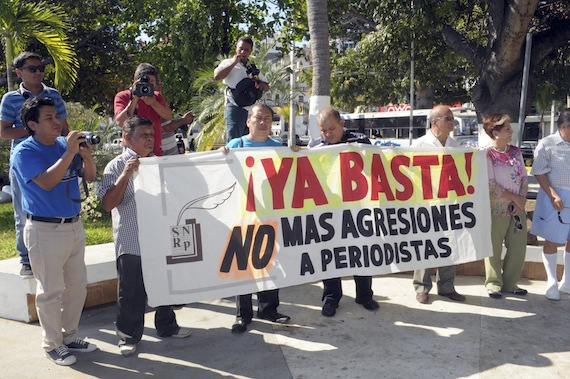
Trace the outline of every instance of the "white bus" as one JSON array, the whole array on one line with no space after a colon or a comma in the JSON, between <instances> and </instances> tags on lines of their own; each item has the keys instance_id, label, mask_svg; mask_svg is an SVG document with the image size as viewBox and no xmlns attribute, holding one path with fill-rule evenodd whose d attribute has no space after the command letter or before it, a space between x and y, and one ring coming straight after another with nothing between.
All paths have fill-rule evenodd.
<instances>
[{"instance_id":1,"label":"white bus","mask_svg":"<svg viewBox=\"0 0 570 379\"><path fill-rule=\"evenodd\" d=\"M378 145L391 146L409 146L410 140L410 110L405 111L370 112L362 113L341 114L341 118L345 120L345 127L349 130L365 134L370 138L372 143ZM465 140L476 141L478 132L477 123L477 117L474 110L467 108L451 108L455 118L454 136ZM412 140L424 135L429 127L427 117L432 109L418 109L413 111L413 117Z\"/></svg>"}]
</instances>

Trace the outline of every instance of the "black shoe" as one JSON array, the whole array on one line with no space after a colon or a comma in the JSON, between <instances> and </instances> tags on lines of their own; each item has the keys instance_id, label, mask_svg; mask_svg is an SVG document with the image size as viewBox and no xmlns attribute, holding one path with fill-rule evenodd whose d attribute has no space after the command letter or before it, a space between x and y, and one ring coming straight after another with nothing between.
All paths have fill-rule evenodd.
<instances>
[{"instance_id":1,"label":"black shoe","mask_svg":"<svg viewBox=\"0 0 570 379\"><path fill-rule=\"evenodd\" d=\"M493 298L494 299L500 299L502 296L501 292L492 290L489 289L488 292L489 297Z\"/></svg>"},{"instance_id":2,"label":"black shoe","mask_svg":"<svg viewBox=\"0 0 570 379\"><path fill-rule=\"evenodd\" d=\"M337 309L338 305L328 301L323 304L321 314L326 317L333 317L336 313L336 307Z\"/></svg>"},{"instance_id":3,"label":"black shoe","mask_svg":"<svg viewBox=\"0 0 570 379\"><path fill-rule=\"evenodd\" d=\"M362 305L365 309L372 311L376 310L379 308L379 304L373 299L369 299L369 300L364 302L360 302L356 301L357 303Z\"/></svg>"},{"instance_id":4,"label":"black shoe","mask_svg":"<svg viewBox=\"0 0 570 379\"><path fill-rule=\"evenodd\" d=\"M275 311L274 313L266 314L261 312L257 312L257 317L261 319L267 320L276 323L283 324L287 323L291 319L289 316L281 314Z\"/></svg>"},{"instance_id":5,"label":"black shoe","mask_svg":"<svg viewBox=\"0 0 570 379\"><path fill-rule=\"evenodd\" d=\"M19 274L20 276L20 277L28 279L29 278L33 278L33 272L30 264L22 264L22 266Z\"/></svg>"},{"instance_id":6,"label":"black shoe","mask_svg":"<svg viewBox=\"0 0 570 379\"><path fill-rule=\"evenodd\" d=\"M244 318L240 317L236 317L236 320L231 329L232 333L242 333L246 331L247 329L247 325L251 323L251 319Z\"/></svg>"}]
</instances>

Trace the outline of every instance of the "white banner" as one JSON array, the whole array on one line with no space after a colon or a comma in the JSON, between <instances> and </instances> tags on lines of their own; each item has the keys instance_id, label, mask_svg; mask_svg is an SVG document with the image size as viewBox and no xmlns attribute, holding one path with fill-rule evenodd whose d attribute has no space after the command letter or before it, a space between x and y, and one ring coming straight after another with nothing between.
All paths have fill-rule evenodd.
<instances>
[{"instance_id":1,"label":"white banner","mask_svg":"<svg viewBox=\"0 0 570 379\"><path fill-rule=\"evenodd\" d=\"M139 231L144 278L150 306L181 304L301 284L340 276L385 274L476 261L492 254L486 153L470 149L381 148L368 145L336 145L325 148L293 152L288 148L234 149L227 155L220 151L143 159L135 183Z\"/></svg>"}]
</instances>

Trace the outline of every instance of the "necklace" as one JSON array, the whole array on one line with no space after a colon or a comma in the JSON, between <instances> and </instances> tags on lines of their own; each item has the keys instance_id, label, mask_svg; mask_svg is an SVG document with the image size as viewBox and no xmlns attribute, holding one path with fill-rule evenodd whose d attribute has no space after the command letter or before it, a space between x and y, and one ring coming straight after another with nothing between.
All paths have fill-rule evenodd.
<instances>
[{"instance_id":1,"label":"necklace","mask_svg":"<svg viewBox=\"0 0 570 379\"><path fill-rule=\"evenodd\" d=\"M507 144L503 150L502 150L495 146L493 146L494 150L495 150L501 153L506 153L508 149L508 145Z\"/></svg>"}]
</instances>

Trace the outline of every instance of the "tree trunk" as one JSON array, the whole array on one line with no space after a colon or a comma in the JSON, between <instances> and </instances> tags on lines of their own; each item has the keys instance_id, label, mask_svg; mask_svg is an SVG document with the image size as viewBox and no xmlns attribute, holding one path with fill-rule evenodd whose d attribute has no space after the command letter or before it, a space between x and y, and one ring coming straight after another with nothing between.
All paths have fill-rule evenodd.
<instances>
[{"instance_id":1,"label":"tree trunk","mask_svg":"<svg viewBox=\"0 0 570 379\"><path fill-rule=\"evenodd\" d=\"M522 86L522 81L525 51L525 39L532 17L536 10L539 0L507 0L505 1L489 1L489 38L486 46L478 45L467 39L448 26L442 29L443 38L457 53L467 58L476 68L479 74L479 81L473 89L472 101L481 116L491 113L507 113L515 123L518 119ZM529 78L525 115L531 105L536 94L536 84L531 74ZM531 59L531 67L539 62L542 58L544 46L538 46L532 49L535 56Z\"/></svg>"},{"instance_id":2,"label":"tree trunk","mask_svg":"<svg viewBox=\"0 0 570 379\"><path fill-rule=\"evenodd\" d=\"M415 108L418 109L429 109L433 107L434 103L435 95L434 91L432 87L421 87L417 86L415 93L415 99L416 103Z\"/></svg>"},{"instance_id":3,"label":"tree trunk","mask_svg":"<svg viewBox=\"0 0 570 379\"><path fill-rule=\"evenodd\" d=\"M312 82L312 93L310 101L309 120L309 127L311 138L317 138L319 134L316 122L316 117L319 111L330 104L331 70L331 65L329 45L329 28L327 8L327 0L306 0L307 4L311 49L311 58L313 67Z\"/></svg>"},{"instance_id":4,"label":"tree trunk","mask_svg":"<svg viewBox=\"0 0 570 379\"><path fill-rule=\"evenodd\" d=\"M5 37L5 45L6 49L5 53L6 65L6 76L8 91L12 91L13 87L12 76L14 52L13 51L13 46L12 41L10 37Z\"/></svg>"}]
</instances>

